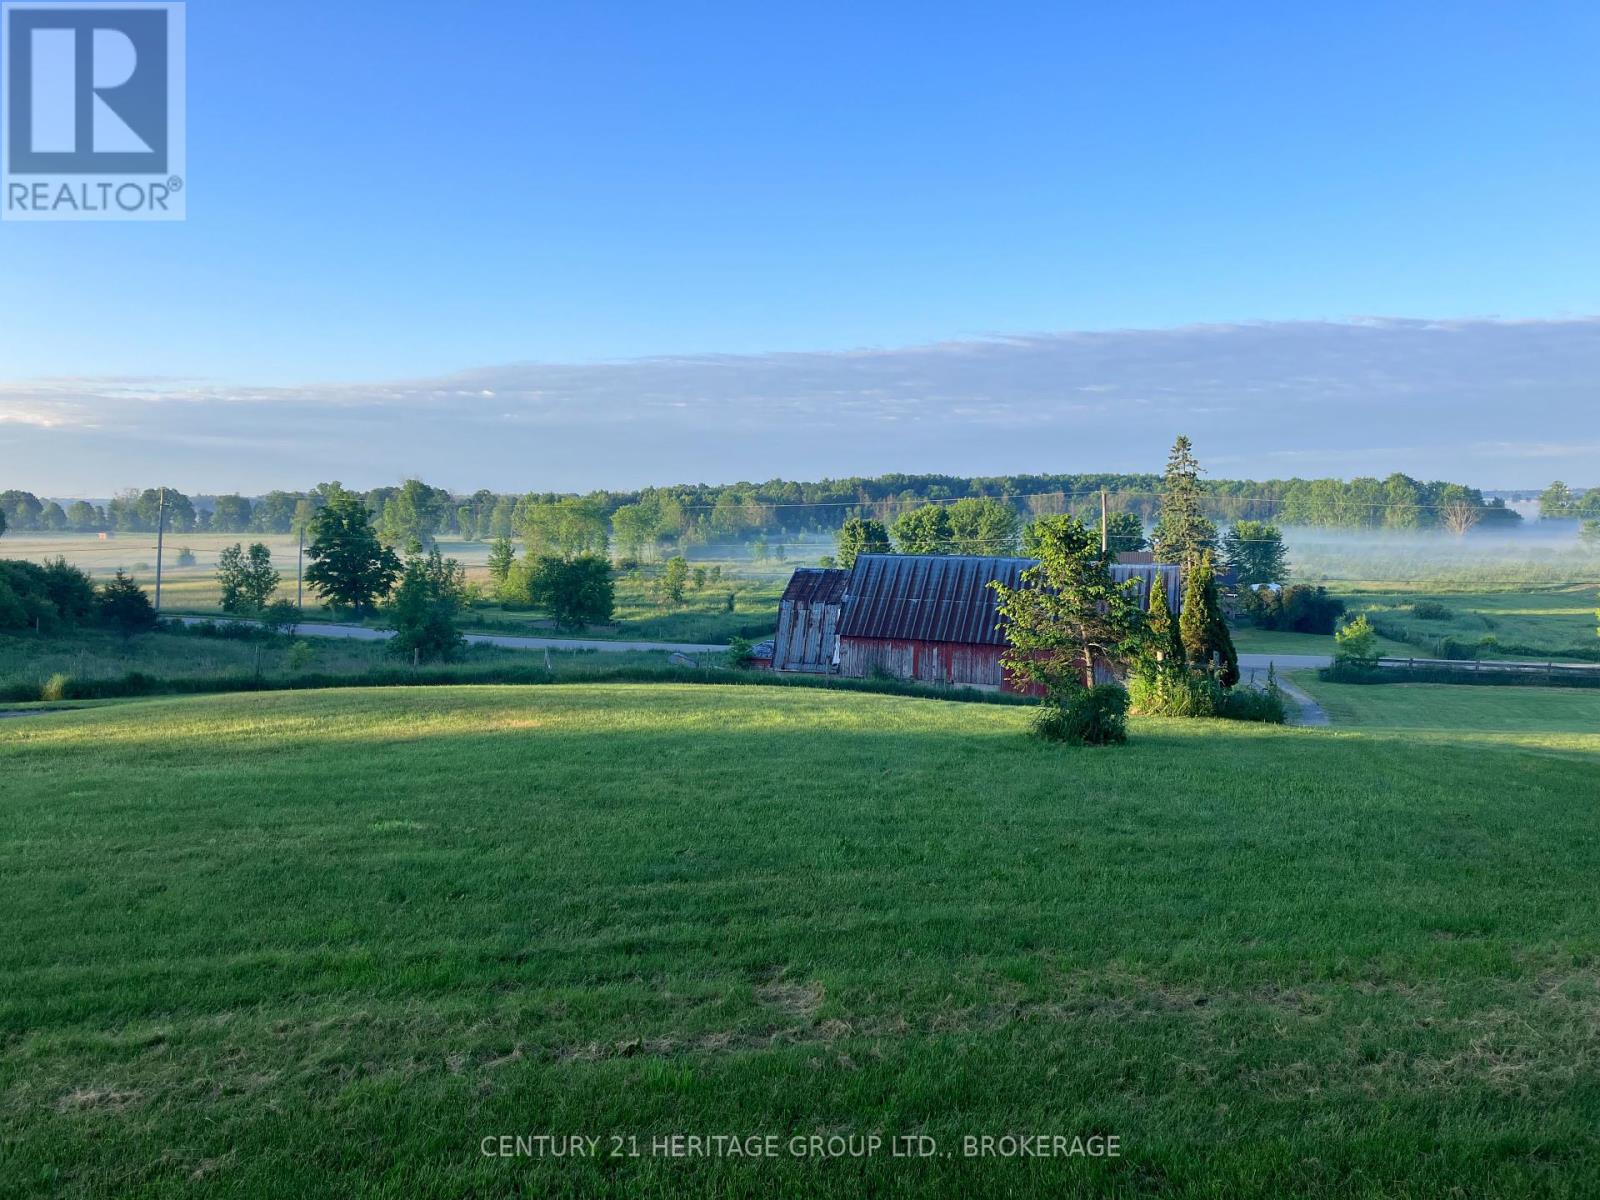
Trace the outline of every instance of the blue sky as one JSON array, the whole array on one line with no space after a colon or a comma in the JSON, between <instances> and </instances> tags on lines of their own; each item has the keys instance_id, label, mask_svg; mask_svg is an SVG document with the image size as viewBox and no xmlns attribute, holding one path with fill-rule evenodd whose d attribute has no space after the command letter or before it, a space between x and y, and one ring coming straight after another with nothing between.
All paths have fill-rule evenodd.
<instances>
[{"instance_id":1,"label":"blue sky","mask_svg":"<svg viewBox=\"0 0 1600 1200\"><path fill-rule=\"evenodd\" d=\"M888 351L947 343L1193 324L1316 323L1371 317L1562 319L1600 312L1600 10L1592 5L1455 4L946 6L191 1L188 9L189 220L181 224L0 224L0 473L41 488L96 490L146 479L151 470L179 484L212 476L195 450L103 394L129 388L183 396L190 431L216 426L217 446L249 445L236 416L254 403L271 425L273 388L313 404L363 387L374 423L388 386L541 363L618 365L618 385L641 357ZM586 455L535 445L480 481L468 446L438 446L439 464L402 450L345 473L375 482L408 470L509 488L907 468L890 430L877 457L829 454L825 440L787 461L757 440L688 438L701 391L680 379L686 441L702 448L666 465L627 438L640 397L608 384L612 447ZM1579 376L1518 402L1530 444L1573 443L1572 423L1593 400ZM1004 442L943 416L948 442L928 441L928 469L979 469L1003 458ZM1014 469L1114 466L1134 449L1070 438ZM128 476L95 487L67 462L97 429ZM1471 465L1482 483L1536 483L1548 464L1513 453ZM291 445L259 486L311 482L321 460L307 447L306 479ZM751 404L781 403L806 387L781 369ZM1305 471L1318 470L1315 444L1291 445L1292 427L1260 452L1308 454ZM1372 447L1418 448L1412 430L1365 438ZM1003 390L1011 368L998 361L974 399ZM1346 369L1307 347L1307 375ZM1494 396L1471 420L1497 421Z\"/></svg>"}]
</instances>

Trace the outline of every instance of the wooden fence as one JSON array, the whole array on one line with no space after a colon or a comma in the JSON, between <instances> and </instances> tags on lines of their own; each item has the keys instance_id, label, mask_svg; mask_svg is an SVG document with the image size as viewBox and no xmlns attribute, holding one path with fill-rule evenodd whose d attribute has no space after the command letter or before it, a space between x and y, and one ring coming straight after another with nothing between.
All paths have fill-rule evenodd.
<instances>
[{"instance_id":1,"label":"wooden fence","mask_svg":"<svg viewBox=\"0 0 1600 1200\"><path fill-rule=\"evenodd\" d=\"M1600 679L1600 664L1559 664L1551 662L1539 662L1463 660L1416 658L1381 657L1377 664L1380 668L1424 672L1510 675L1541 677L1552 681L1578 679Z\"/></svg>"}]
</instances>

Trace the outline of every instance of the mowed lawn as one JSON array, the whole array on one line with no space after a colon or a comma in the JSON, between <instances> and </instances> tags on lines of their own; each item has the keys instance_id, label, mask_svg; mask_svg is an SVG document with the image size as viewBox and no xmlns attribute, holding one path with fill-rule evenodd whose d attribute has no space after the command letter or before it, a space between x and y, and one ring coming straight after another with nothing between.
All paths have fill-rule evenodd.
<instances>
[{"instance_id":1,"label":"mowed lawn","mask_svg":"<svg viewBox=\"0 0 1600 1200\"><path fill-rule=\"evenodd\" d=\"M1029 741L1021 708L755 687L614 686L343 691L153 700L0 722L0 1191L17 1195L754 1195L1587 1196L1600 1192L1600 747L1593 737L1529 746L1476 738L1138 721L1125 749L1064 751ZM652 1134L868 1134L935 1137L936 1158L667 1158L649 1154ZM1009 1133L1119 1136L1120 1159L964 1159L961 1137ZM484 1137L543 1134L638 1135L640 1158L484 1158Z\"/></svg>"}]
</instances>

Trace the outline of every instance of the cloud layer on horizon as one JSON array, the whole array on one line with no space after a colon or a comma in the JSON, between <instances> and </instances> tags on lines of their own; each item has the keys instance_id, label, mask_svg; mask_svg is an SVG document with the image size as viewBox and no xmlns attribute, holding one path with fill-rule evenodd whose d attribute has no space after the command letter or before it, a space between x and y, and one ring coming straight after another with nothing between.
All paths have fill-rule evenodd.
<instances>
[{"instance_id":1,"label":"cloud layer on horizon","mask_svg":"<svg viewBox=\"0 0 1600 1200\"><path fill-rule=\"evenodd\" d=\"M1188 432L1211 473L1223 478L1407 473L1498 487L1537 487L1554 477L1600 486L1600 317L1538 321L1377 319L1346 322L1277 322L1019 336L895 349L761 355L672 357L592 364L521 364L473 369L438 379L286 388L218 387L175 378L60 378L0 383L0 485L52 495L106 495L117 488L163 481L195 493L304 486L330 478L365 487L412 475L458 489L563 490L679 482L939 471L960 474L1159 469L1173 435Z\"/></svg>"}]
</instances>

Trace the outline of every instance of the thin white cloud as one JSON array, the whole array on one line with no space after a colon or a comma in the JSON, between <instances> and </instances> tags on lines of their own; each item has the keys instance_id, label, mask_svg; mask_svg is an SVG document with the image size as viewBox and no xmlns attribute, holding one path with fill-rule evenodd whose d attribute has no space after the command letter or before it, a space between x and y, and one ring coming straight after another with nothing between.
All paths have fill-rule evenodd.
<instances>
[{"instance_id":1,"label":"thin white cloud","mask_svg":"<svg viewBox=\"0 0 1600 1200\"><path fill-rule=\"evenodd\" d=\"M1248 323L1149 330L1031 334L907 348L762 355L699 355L584 364L528 363L476 368L446 378L284 388L215 386L193 379L75 377L0 383L0 418L12 435L0 450L0 479L39 491L96 490L162 479L198 490L300 486L326 478L373 485L411 472L451 486L542 489L923 470L967 473L1158 469L1173 434L1187 431L1217 474L1383 474L1395 470L1498 486L1533 486L1553 475L1600 484L1600 457L1590 433L1600 402L1600 319L1525 321L1364 318L1345 322Z\"/></svg>"}]
</instances>

